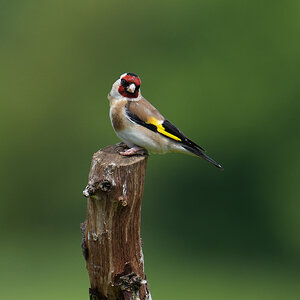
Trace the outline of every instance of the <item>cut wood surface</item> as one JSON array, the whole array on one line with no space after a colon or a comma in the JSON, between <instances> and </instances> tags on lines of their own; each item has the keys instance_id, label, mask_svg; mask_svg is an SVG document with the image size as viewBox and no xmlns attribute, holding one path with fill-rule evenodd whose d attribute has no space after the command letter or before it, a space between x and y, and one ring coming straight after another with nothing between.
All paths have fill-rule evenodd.
<instances>
[{"instance_id":1,"label":"cut wood surface","mask_svg":"<svg viewBox=\"0 0 300 300\"><path fill-rule=\"evenodd\" d=\"M146 169L147 155L125 157L118 153L124 150L124 144L118 144L100 150L93 155L89 176L88 184L83 193L87 198L87 214L86 221L82 224L83 238L82 246L90 281L90 299L109 300L121 299L120 300L138 299L142 300L151 299L150 293L144 270L144 260L140 233L141 205Z\"/></svg>"}]
</instances>

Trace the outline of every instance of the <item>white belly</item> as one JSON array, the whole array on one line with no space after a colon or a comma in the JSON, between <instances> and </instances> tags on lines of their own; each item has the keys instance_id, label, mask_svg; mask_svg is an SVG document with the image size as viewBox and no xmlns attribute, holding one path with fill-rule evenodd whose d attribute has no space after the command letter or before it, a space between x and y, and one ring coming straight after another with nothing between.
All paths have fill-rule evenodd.
<instances>
[{"instance_id":1,"label":"white belly","mask_svg":"<svg viewBox=\"0 0 300 300\"><path fill-rule=\"evenodd\" d=\"M169 143L168 142L164 137L160 137L159 134L152 132L148 129L141 128L141 130L137 130L134 128L128 128L128 129L120 131L116 134L130 147L133 147L134 145L142 147L153 153L160 153L162 154L170 151ZM145 134L144 130L148 130L147 134Z\"/></svg>"},{"instance_id":2,"label":"white belly","mask_svg":"<svg viewBox=\"0 0 300 300\"><path fill-rule=\"evenodd\" d=\"M123 140L129 147L138 146L142 147L153 153L163 153L167 152L167 149L165 149L154 140L151 138L152 134L150 131L150 136L143 134L143 132L132 129L127 129L125 130L120 131L116 134L118 134L119 138Z\"/></svg>"}]
</instances>

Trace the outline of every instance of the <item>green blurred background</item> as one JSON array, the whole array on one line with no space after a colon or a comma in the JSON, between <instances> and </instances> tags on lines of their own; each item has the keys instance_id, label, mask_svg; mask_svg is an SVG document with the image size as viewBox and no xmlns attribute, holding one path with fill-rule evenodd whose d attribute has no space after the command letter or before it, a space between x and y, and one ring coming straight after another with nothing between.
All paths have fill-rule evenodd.
<instances>
[{"instance_id":1,"label":"green blurred background","mask_svg":"<svg viewBox=\"0 0 300 300\"><path fill-rule=\"evenodd\" d=\"M87 183L91 155L101 147L118 142L109 122L107 94L113 82L124 72L133 72L142 76L142 93L169 119L190 137L208 150L208 154L224 166L225 172L220 171L202 160L178 154L149 157L143 205L142 232L146 271L153 298L157 300L198 299L220 300L300 299L300 254L299 155L300 1L172 0L134 1L22 0L8 1L0 0L0 17L1 181L0 224L1 231L0 266L0 299L88 299L89 281L80 247L81 238L79 225L85 218L86 200L81 193Z\"/></svg>"}]
</instances>

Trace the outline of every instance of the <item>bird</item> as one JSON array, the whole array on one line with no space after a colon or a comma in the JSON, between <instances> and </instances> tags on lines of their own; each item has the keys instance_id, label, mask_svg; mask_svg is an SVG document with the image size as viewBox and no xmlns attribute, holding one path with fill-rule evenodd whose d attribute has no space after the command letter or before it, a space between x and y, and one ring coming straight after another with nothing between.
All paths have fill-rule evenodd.
<instances>
[{"instance_id":1,"label":"bird","mask_svg":"<svg viewBox=\"0 0 300 300\"><path fill-rule=\"evenodd\" d=\"M125 151L121 151L119 155L129 156L141 154L146 151L152 153L157 153L162 154L170 152L184 153L202 158L218 168L223 169L221 165L205 154L206 150L191 140L181 131L169 121L149 102L141 95L141 80L139 76L134 73L127 72L121 75L113 84L110 92L107 97L110 104L110 110L109 114L113 128L116 134L129 148Z\"/></svg>"}]
</instances>

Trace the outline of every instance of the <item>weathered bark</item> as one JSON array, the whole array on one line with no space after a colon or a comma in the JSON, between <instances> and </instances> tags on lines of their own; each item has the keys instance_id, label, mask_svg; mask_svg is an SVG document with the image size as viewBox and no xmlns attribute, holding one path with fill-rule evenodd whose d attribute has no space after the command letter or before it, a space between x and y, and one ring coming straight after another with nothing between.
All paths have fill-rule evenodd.
<instances>
[{"instance_id":1,"label":"weathered bark","mask_svg":"<svg viewBox=\"0 0 300 300\"><path fill-rule=\"evenodd\" d=\"M129 300L134 299L147 300L151 299L150 293L144 272L144 260L142 250L140 234L141 206L147 159L147 155L125 157L118 154L124 148L121 143L98 151L93 157L89 177L89 182L83 193L87 198L87 219L81 226L84 236L82 247L85 258L91 286L90 291L90 299L101 300Z\"/></svg>"}]
</instances>

